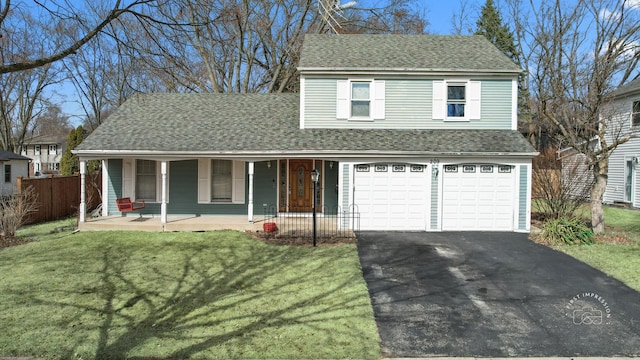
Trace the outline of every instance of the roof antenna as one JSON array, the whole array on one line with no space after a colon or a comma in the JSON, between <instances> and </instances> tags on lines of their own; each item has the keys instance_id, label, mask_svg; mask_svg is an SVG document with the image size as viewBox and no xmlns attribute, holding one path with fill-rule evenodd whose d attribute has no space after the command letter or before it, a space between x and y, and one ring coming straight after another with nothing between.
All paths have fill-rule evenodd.
<instances>
[{"instance_id":1,"label":"roof antenna","mask_svg":"<svg viewBox=\"0 0 640 360\"><path fill-rule=\"evenodd\" d=\"M340 0L318 0L318 9L323 21L334 33L339 34L336 28L342 28L336 16L340 17L346 20L345 16L343 14L343 10L355 6L357 2L354 0L340 5ZM325 28L322 25L320 33Z\"/></svg>"}]
</instances>

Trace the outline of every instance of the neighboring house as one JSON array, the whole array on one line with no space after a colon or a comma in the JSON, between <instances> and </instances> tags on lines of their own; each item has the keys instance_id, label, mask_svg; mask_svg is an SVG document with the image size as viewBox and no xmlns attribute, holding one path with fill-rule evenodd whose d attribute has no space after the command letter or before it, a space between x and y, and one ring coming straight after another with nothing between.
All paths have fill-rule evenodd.
<instances>
[{"instance_id":1,"label":"neighboring house","mask_svg":"<svg viewBox=\"0 0 640 360\"><path fill-rule=\"evenodd\" d=\"M288 212L312 212L311 171L317 169L320 173L317 208L325 217L353 210L360 215L359 230L473 230L530 231L531 158L537 153L517 129L517 79L521 69L482 36L378 35L306 35L298 68L300 75L300 94L162 94L134 96L118 109L75 150L81 161L81 175L87 160L103 160L103 215L119 215L114 199L124 197L146 200L145 212L157 213L165 224L169 215L244 215L251 221L261 220L266 209Z\"/></svg>"},{"instance_id":2,"label":"neighboring house","mask_svg":"<svg viewBox=\"0 0 640 360\"><path fill-rule=\"evenodd\" d=\"M38 177L51 174L56 175L60 175L60 162L65 149L67 136L63 135L39 135L25 141L22 149L21 154L31 159L29 167L29 177Z\"/></svg>"},{"instance_id":3,"label":"neighboring house","mask_svg":"<svg viewBox=\"0 0 640 360\"><path fill-rule=\"evenodd\" d=\"M635 207L640 207L640 182L637 175L640 164L640 138L632 136L629 141L617 147L610 156L609 162L607 187L602 202L609 203L620 202ZM612 108L614 112L612 118L610 127L607 136L611 136L611 132L620 133L626 136L629 134L640 130L640 77L614 90Z\"/></svg>"},{"instance_id":4,"label":"neighboring house","mask_svg":"<svg viewBox=\"0 0 640 360\"><path fill-rule=\"evenodd\" d=\"M0 182L0 195L5 196L17 194L17 177L27 177L28 173L28 168L30 159L12 152L0 150L0 167L2 171L2 179Z\"/></svg>"}]
</instances>

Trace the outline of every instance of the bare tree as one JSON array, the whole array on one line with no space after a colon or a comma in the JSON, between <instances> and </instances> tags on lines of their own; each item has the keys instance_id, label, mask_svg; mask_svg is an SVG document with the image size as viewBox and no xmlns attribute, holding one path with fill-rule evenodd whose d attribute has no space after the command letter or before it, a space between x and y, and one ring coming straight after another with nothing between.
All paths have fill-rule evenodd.
<instances>
[{"instance_id":1,"label":"bare tree","mask_svg":"<svg viewBox=\"0 0 640 360\"><path fill-rule=\"evenodd\" d=\"M110 2L111 6L102 2L97 3L105 5L97 13L93 11L90 1L80 7L69 1L43 0L34 0L35 8L23 9L26 5L22 2L12 5L11 0L5 0L3 5L0 0L0 37L11 42L14 34L9 23L22 21L23 17L31 13L38 13L42 18L42 22L49 24L54 30L47 36L37 39L48 52L34 56L23 56L17 52L13 58L5 58L0 66L0 74L16 72L37 68L58 61L76 53L83 46L99 34L109 24L125 14L131 14L137 17L149 19L148 15L136 9L153 5L158 0L137 0L127 1L117 0ZM64 32L63 29L74 29L74 32ZM61 34L67 35L65 39L61 41Z\"/></svg>"},{"instance_id":2,"label":"bare tree","mask_svg":"<svg viewBox=\"0 0 640 360\"><path fill-rule=\"evenodd\" d=\"M18 72L0 74L0 144L2 148L11 151L17 151L23 144L25 136L32 132L35 120L48 105L46 90L60 80L59 70L54 64L47 64L38 68L34 68ZM43 37L52 30L49 24L42 24L27 13L18 22L6 21L4 25L11 25L13 33L11 37L0 37L0 57L4 62L17 57L39 57L47 51L44 45L38 42L34 42L31 40Z\"/></svg>"},{"instance_id":3,"label":"bare tree","mask_svg":"<svg viewBox=\"0 0 640 360\"><path fill-rule=\"evenodd\" d=\"M469 18L469 14L470 10L469 0L459 0L459 4L457 8L452 15L451 20L451 27L453 34L458 35L466 35L474 33L474 29L472 24Z\"/></svg>"},{"instance_id":4,"label":"bare tree","mask_svg":"<svg viewBox=\"0 0 640 360\"><path fill-rule=\"evenodd\" d=\"M535 4L530 0L527 5L517 0L510 0L511 11L516 14L516 32L525 52L529 53L524 65L529 75L532 102L532 110L536 115L535 120L547 122L551 133L558 135L558 143L562 146L571 147L583 154L595 180L590 193L592 227L595 232L602 232L604 228L602 197L606 188L609 158L616 147L628 141L632 135L627 124L614 120L611 104L611 91L638 72L640 33L640 16L630 0L605 0L595 1L579 0L570 5L559 0L541 0Z\"/></svg>"},{"instance_id":5,"label":"bare tree","mask_svg":"<svg viewBox=\"0 0 640 360\"><path fill-rule=\"evenodd\" d=\"M353 8L335 13L334 22L330 28L319 11L317 0L294 0L268 1L262 0L238 1L212 0L177 0L154 8L153 18L169 23L187 23L192 25L177 27L161 26L157 23L139 22L138 30L127 33L131 40L126 42L149 67L168 91L193 92L289 92L298 90L296 67L304 34L325 32L332 28L342 32L410 32L419 27L421 33L426 22L417 11L412 11L408 4L410 0L390 0L381 8Z\"/></svg>"}]
</instances>

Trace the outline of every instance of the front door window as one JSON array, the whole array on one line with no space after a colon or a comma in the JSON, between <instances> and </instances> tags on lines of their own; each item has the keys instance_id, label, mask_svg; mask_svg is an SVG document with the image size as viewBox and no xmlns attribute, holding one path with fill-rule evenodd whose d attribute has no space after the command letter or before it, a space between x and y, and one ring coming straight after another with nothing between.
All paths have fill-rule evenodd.
<instances>
[{"instance_id":1,"label":"front door window","mask_svg":"<svg viewBox=\"0 0 640 360\"><path fill-rule=\"evenodd\" d=\"M311 173L314 167L320 171L322 163L322 160L300 159L293 159L289 160L281 160L280 165L280 201L279 208L281 212L287 211L294 212L312 212L313 208L313 183L311 180ZM322 182L320 181L317 186L316 199L317 210L321 211L321 195Z\"/></svg>"}]
</instances>

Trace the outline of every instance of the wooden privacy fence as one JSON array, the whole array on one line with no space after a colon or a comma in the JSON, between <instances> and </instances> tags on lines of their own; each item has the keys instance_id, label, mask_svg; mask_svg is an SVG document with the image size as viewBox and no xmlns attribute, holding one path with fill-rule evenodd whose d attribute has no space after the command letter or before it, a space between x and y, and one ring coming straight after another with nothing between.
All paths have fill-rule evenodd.
<instances>
[{"instance_id":1,"label":"wooden privacy fence","mask_svg":"<svg viewBox=\"0 0 640 360\"><path fill-rule=\"evenodd\" d=\"M28 178L19 177L17 183L18 193L20 194L28 188L32 186L37 196L37 210L30 215L26 223L30 224L44 222L68 217L76 214L80 203L80 186L81 182L80 175L75 175L66 177ZM93 209L100 203L99 189L101 185L101 173L97 172L86 176L86 201L88 210Z\"/></svg>"}]
</instances>

